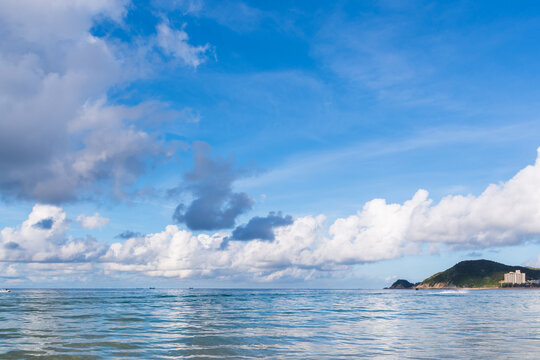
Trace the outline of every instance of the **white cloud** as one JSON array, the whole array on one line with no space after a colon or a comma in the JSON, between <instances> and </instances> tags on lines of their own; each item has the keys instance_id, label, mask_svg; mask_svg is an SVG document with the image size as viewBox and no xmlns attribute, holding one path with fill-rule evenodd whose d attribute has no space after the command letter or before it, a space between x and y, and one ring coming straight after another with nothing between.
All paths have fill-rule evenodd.
<instances>
[{"instance_id":1,"label":"white cloud","mask_svg":"<svg viewBox=\"0 0 540 360\"><path fill-rule=\"evenodd\" d=\"M23 222L19 228L6 227L0 231L0 260L4 261L21 262L64 262L81 261L85 262L97 259L103 252L102 245L92 238L82 239L74 239L66 235L70 225L65 213L60 207L39 204L34 206L27 220Z\"/></svg>"},{"instance_id":2,"label":"white cloud","mask_svg":"<svg viewBox=\"0 0 540 360\"><path fill-rule=\"evenodd\" d=\"M100 228L106 225L110 222L110 219L106 218L100 216L98 212L94 214L95 215L89 216L82 214L77 217L77 221L83 228L87 229L91 229Z\"/></svg>"},{"instance_id":3,"label":"white cloud","mask_svg":"<svg viewBox=\"0 0 540 360\"><path fill-rule=\"evenodd\" d=\"M229 241L227 248L221 248L228 233L217 233L211 236L204 234L197 235L172 225L167 227L164 232L147 235L143 238L133 238L121 243L112 244L103 259L106 263L106 269L116 271L133 271L142 272L150 276L178 277L183 278L193 277L248 276L262 280L269 278L277 278L276 272L288 269L299 269L304 266L310 266L314 264L312 248L320 238L324 217L315 217L298 218L292 225L276 230L276 239L272 242L258 240L247 242ZM283 275L290 274L292 270L280 273Z\"/></svg>"},{"instance_id":4,"label":"white cloud","mask_svg":"<svg viewBox=\"0 0 540 360\"><path fill-rule=\"evenodd\" d=\"M372 261L395 258L406 254L419 252L419 245L413 241L408 241L407 234L410 224L410 220L417 208L426 201L427 191L419 190L412 199L402 204L387 204L384 199L376 199L366 203L361 211L347 218L337 219L330 228L329 232L330 238L319 250L321 257L328 261L339 263L352 263Z\"/></svg>"},{"instance_id":5,"label":"white cloud","mask_svg":"<svg viewBox=\"0 0 540 360\"><path fill-rule=\"evenodd\" d=\"M330 238L319 250L327 262L350 263L388 259L419 252L421 244L442 245L449 249L462 248L484 248L517 244L540 237L540 154L534 165L527 166L506 183L489 185L483 193L478 196L468 195L448 195L436 205L428 196L428 192L420 189L412 199L402 204L387 204L383 199L376 199L369 202L357 214L344 219L338 219L330 228Z\"/></svg>"},{"instance_id":6,"label":"white cloud","mask_svg":"<svg viewBox=\"0 0 540 360\"><path fill-rule=\"evenodd\" d=\"M276 229L275 241L271 242L255 240L246 243L231 241L225 249L220 248L225 234L195 236L174 226L168 227L164 233L146 235L145 239L131 239L129 243L118 243L111 246L106 258L116 270L142 271L149 275L190 277L195 276L227 274L248 274L260 280L271 279L286 275L311 276L311 270L337 270L352 264L396 258L406 255L420 253L423 245L442 245L450 250L457 248L484 248L517 244L540 235L540 155L535 164L527 167L519 172L508 182L490 186L479 196L446 196L437 205L428 196L428 191L420 190L411 199L401 204L389 204L383 199L375 199L365 204L357 214L336 220L326 233L323 216L298 218L292 225Z\"/></svg>"},{"instance_id":7,"label":"white cloud","mask_svg":"<svg viewBox=\"0 0 540 360\"><path fill-rule=\"evenodd\" d=\"M463 247L480 248L492 246L515 244L531 238L540 234L540 147L538 156L534 165L530 165L520 171L511 179L505 183L489 185L483 193L477 197L470 195L465 196L457 195L451 195L444 198L436 206L431 206L431 201L427 200L420 204L411 219L411 223L407 236L416 241L447 244L456 247Z\"/></svg>"},{"instance_id":8,"label":"white cloud","mask_svg":"<svg viewBox=\"0 0 540 360\"><path fill-rule=\"evenodd\" d=\"M537 161L519 172L507 182L488 186L480 196L447 196L436 204L428 196L428 191L420 190L409 200L401 204L388 203L382 199L375 199L366 203L356 214L335 220L327 229L324 215L299 217L291 225L275 228L275 241L236 241L228 239L229 233L195 234L171 224L163 231L108 245L91 239L72 239L66 236L69 225L63 210L55 206L36 205L26 221L18 229L6 228L0 232L0 260L11 262L89 262L99 266L109 274L126 273L142 273L149 276L188 278L241 279L261 281L275 281L281 278L297 278L308 279L323 273L346 270L350 265L396 258L421 252L424 245L434 245L450 251L456 248L485 248L519 244L540 237L540 152ZM96 214L94 224L103 220Z\"/></svg>"},{"instance_id":9,"label":"white cloud","mask_svg":"<svg viewBox=\"0 0 540 360\"><path fill-rule=\"evenodd\" d=\"M157 42L161 49L167 54L183 60L186 64L196 68L201 64L206 61L206 54L209 49L208 43L203 46L193 46L188 43L189 38L188 34L184 31L185 25L179 30L172 29L167 23L162 23L157 26Z\"/></svg>"}]
</instances>

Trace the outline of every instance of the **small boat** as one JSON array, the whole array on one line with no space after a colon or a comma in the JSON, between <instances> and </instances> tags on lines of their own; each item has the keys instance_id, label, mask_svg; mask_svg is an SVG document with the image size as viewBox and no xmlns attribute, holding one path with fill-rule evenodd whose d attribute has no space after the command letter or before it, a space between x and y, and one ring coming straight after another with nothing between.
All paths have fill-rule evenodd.
<instances>
[{"instance_id":1,"label":"small boat","mask_svg":"<svg viewBox=\"0 0 540 360\"><path fill-rule=\"evenodd\" d=\"M9 289L0 289L0 292L7 293L11 292L11 290Z\"/></svg>"}]
</instances>

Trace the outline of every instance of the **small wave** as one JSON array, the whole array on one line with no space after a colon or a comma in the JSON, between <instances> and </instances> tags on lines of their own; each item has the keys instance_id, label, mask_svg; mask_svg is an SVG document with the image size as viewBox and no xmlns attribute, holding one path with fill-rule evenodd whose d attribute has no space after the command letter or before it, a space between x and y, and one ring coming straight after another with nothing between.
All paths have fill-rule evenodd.
<instances>
[{"instance_id":1,"label":"small wave","mask_svg":"<svg viewBox=\"0 0 540 360\"><path fill-rule=\"evenodd\" d=\"M469 293L469 291L467 290L444 290L439 293L439 294L444 295L448 294L455 295L465 295Z\"/></svg>"}]
</instances>

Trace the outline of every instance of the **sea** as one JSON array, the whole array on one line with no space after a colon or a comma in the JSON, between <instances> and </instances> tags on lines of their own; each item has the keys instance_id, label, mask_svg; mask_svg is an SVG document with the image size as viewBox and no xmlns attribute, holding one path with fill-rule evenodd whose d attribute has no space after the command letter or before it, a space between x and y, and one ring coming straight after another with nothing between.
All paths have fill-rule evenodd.
<instances>
[{"instance_id":1,"label":"sea","mask_svg":"<svg viewBox=\"0 0 540 360\"><path fill-rule=\"evenodd\" d=\"M378 359L540 359L540 290L411 290L225 289L14 289L9 293L0 293L0 359L355 359L359 358Z\"/></svg>"}]
</instances>

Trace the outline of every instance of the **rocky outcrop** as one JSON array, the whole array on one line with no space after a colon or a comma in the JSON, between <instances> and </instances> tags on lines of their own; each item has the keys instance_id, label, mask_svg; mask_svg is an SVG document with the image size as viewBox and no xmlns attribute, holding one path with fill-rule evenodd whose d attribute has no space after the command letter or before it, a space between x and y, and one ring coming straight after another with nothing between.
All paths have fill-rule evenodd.
<instances>
[{"instance_id":1,"label":"rocky outcrop","mask_svg":"<svg viewBox=\"0 0 540 360\"><path fill-rule=\"evenodd\" d=\"M399 279L396 281L388 288L386 289L410 289L414 287L416 285L404 279Z\"/></svg>"}]
</instances>

